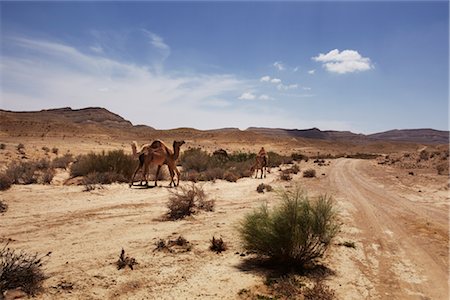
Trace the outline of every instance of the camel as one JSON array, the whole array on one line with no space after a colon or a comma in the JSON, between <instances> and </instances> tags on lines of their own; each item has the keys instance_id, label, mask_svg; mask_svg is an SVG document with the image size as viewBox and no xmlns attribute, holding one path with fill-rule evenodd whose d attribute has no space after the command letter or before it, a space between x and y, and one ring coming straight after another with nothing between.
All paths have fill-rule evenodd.
<instances>
[{"instance_id":1,"label":"camel","mask_svg":"<svg viewBox=\"0 0 450 300\"><path fill-rule=\"evenodd\" d=\"M256 157L255 162L251 168L252 175L255 170L256 170L256 174L255 178L258 178L258 170L261 170L261 179L263 178L263 174L264 174L264 178L266 178L267 169L268 165L268 156L263 146Z\"/></svg>"},{"instance_id":2,"label":"camel","mask_svg":"<svg viewBox=\"0 0 450 300\"><path fill-rule=\"evenodd\" d=\"M176 162L179 156L180 151L180 147L186 142L182 141L173 141L173 151L168 148L163 142L159 140L155 140L152 144L146 144L142 146L140 151L137 153L137 145L136 141L131 144L134 157L139 157L139 164L134 173L131 179L130 186L131 187L133 183L135 176L140 169L144 166L144 179L147 186L148 184L147 177L150 164L151 165L156 165L157 167L156 175L155 180L155 186L157 186L157 182L161 166L165 164L168 166L171 177L171 181L169 186L178 186L180 178L180 173L176 165ZM175 183L174 178L175 172L177 175L177 183ZM142 180L141 183L142 186Z\"/></svg>"}]
</instances>

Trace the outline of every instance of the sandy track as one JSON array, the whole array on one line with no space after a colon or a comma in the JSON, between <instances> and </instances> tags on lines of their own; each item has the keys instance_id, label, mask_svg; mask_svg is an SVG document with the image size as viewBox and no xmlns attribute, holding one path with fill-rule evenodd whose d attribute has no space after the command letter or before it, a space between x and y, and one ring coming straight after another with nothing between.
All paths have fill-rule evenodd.
<instances>
[{"instance_id":1,"label":"sandy track","mask_svg":"<svg viewBox=\"0 0 450 300\"><path fill-rule=\"evenodd\" d=\"M448 299L448 206L440 206L436 204L410 200L407 196L394 186L387 185L383 178L383 173L377 178L367 176L370 163L366 161L341 159L336 161L329 177L330 186L336 190L336 195L346 215L347 233L359 242L357 246L362 246L362 253L353 257L354 264L359 270L352 270L363 278L354 278L356 287L366 281L366 293L360 288L359 294L372 299Z\"/></svg>"}]
</instances>

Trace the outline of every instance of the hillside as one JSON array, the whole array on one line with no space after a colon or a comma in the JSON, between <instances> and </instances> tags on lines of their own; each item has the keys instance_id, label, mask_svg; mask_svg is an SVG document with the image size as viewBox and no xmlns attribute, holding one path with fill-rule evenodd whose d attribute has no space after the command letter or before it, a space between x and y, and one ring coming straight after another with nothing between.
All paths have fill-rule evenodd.
<instances>
[{"instance_id":1,"label":"hillside","mask_svg":"<svg viewBox=\"0 0 450 300\"><path fill-rule=\"evenodd\" d=\"M317 128L305 129L292 129L251 127L245 130L240 130L236 128L226 128L211 130L199 130L191 128L180 128L168 130L158 130L146 125L134 125L119 115L99 107L91 107L79 109L73 109L69 107L63 108L24 112L17 112L0 110L0 136L9 137L67 137L106 136L111 138L130 139L175 138L188 136L193 139L205 139L213 142L220 139L233 142L254 141L291 141L307 146L312 144L317 145L331 145L335 143L361 145L383 142L403 142L423 144L449 144L449 132L430 129L393 130L369 135L357 134L347 131L323 131Z\"/></svg>"}]
</instances>

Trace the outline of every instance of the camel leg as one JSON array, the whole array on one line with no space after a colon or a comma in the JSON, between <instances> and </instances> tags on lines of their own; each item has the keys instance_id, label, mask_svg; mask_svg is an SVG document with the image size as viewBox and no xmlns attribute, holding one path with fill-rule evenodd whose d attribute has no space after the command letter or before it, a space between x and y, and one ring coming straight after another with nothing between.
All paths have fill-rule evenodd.
<instances>
[{"instance_id":1,"label":"camel leg","mask_svg":"<svg viewBox=\"0 0 450 300\"><path fill-rule=\"evenodd\" d=\"M172 187L172 183L174 187L175 186L174 177L174 170L168 165L169 172L171 177L171 181L170 182L169 187Z\"/></svg>"},{"instance_id":2,"label":"camel leg","mask_svg":"<svg viewBox=\"0 0 450 300\"><path fill-rule=\"evenodd\" d=\"M180 176L180 172L176 166L175 167L175 171L177 175L177 182L176 186L179 186Z\"/></svg>"},{"instance_id":3,"label":"camel leg","mask_svg":"<svg viewBox=\"0 0 450 300\"><path fill-rule=\"evenodd\" d=\"M161 167L161 165L158 165L156 173L155 182L155 188L157 186L157 182L159 174Z\"/></svg>"},{"instance_id":4,"label":"camel leg","mask_svg":"<svg viewBox=\"0 0 450 300\"><path fill-rule=\"evenodd\" d=\"M130 189L133 184L134 179L137 173L140 169L142 166L143 165L139 164L134 173L131 179L131 182L129 184Z\"/></svg>"}]
</instances>

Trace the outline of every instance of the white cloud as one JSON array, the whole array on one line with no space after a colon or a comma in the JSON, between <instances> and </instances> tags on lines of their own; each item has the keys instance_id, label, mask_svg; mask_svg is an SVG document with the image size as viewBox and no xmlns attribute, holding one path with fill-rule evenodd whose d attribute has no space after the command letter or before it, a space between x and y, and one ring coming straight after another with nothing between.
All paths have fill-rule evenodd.
<instances>
[{"instance_id":1,"label":"white cloud","mask_svg":"<svg viewBox=\"0 0 450 300\"><path fill-rule=\"evenodd\" d=\"M276 62L274 62L273 65L276 69L280 71L284 71L285 69L285 67L283 63L278 61Z\"/></svg>"},{"instance_id":2,"label":"white cloud","mask_svg":"<svg viewBox=\"0 0 450 300\"><path fill-rule=\"evenodd\" d=\"M256 96L250 92L245 92L239 97L238 98L238 99L243 100L252 100L256 99Z\"/></svg>"},{"instance_id":3,"label":"white cloud","mask_svg":"<svg viewBox=\"0 0 450 300\"><path fill-rule=\"evenodd\" d=\"M94 46L91 46L90 48L93 52L102 54L104 51L102 47L98 45Z\"/></svg>"},{"instance_id":4,"label":"white cloud","mask_svg":"<svg viewBox=\"0 0 450 300\"><path fill-rule=\"evenodd\" d=\"M265 94L263 94L259 96L258 99L263 100L272 100L273 98Z\"/></svg>"},{"instance_id":5,"label":"white cloud","mask_svg":"<svg viewBox=\"0 0 450 300\"><path fill-rule=\"evenodd\" d=\"M315 69L311 69L313 70L309 70L308 73L308 74L313 75L315 74Z\"/></svg>"},{"instance_id":6,"label":"white cloud","mask_svg":"<svg viewBox=\"0 0 450 300\"><path fill-rule=\"evenodd\" d=\"M277 88L280 90L285 90L296 89L298 88L298 84L292 84L288 85L281 84L277 85Z\"/></svg>"},{"instance_id":7,"label":"white cloud","mask_svg":"<svg viewBox=\"0 0 450 300\"><path fill-rule=\"evenodd\" d=\"M311 90L311 88L309 87L304 87L301 89L306 90Z\"/></svg>"},{"instance_id":8,"label":"white cloud","mask_svg":"<svg viewBox=\"0 0 450 300\"><path fill-rule=\"evenodd\" d=\"M311 58L315 61L323 63L323 66L330 72L341 74L363 71L373 69L373 65L371 63L370 58L362 57L357 51L353 50L343 50L341 53L337 48L325 54L320 53L318 56Z\"/></svg>"},{"instance_id":9,"label":"white cloud","mask_svg":"<svg viewBox=\"0 0 450 300\"><path fill-rule=\"evenodd\" d=\"M147 35L150 40L150 44L157 49L159 49L162 55L166 58L170 55L171 50L169 46L165 43L163 38L156 34L147 30L143 29L143 32Z\"/></svg>"},{"instance_id":10,"label":"white cloud","mask_svg":"<svg viewBox=\"0 0 450 300\"><path fill-rule=\"evenodd\" d=\"M297 72L300 68L298 66L294 68L293 71L293 72Z\"/></svg>"},{"instance_id":11,"label":"white cloud","mask_svg":"<svg viewBox=\"0 0 450 300\"><path fill-rule=\"evenodd\" d=\"M274 78L270 80L270 82L276 84L281 83L281 79L275 78Z\"/></svg>"},{"instance_id":12,"label":"white cloud","mask_svg":"<svg viewBox=\"0 0 450 300\"><path fill-rule=\"evenodd\" d=\"M271 78L270 76L265 76L261 77L260 81L263 82L268 82L272 79Z\"/></svg>"}]
</instances>

